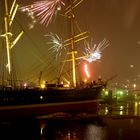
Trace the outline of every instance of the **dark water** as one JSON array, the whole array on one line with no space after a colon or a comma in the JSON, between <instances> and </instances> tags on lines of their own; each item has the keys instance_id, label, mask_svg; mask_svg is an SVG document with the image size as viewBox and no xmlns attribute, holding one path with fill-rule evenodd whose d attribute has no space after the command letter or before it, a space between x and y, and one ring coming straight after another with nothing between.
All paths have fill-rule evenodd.
<instances>
[{"instance_id":1,"label":"dark water","mask_svg":"<svg viewBox=\"0 0 140 140\"><path fill-rule=\"evenodd\" d=\"M101 104L99 109L96 113L88 112L81 112L69 113L59 112L45 116L38 117L34 118L19 118L21 119L16 118L11 120L1 120L0 123L0 140L16 140L14 139L23 140L140 140L140 104L139 100L134 102L126 102L108 105L109 104Z\"/></svg>"}]
</instances>

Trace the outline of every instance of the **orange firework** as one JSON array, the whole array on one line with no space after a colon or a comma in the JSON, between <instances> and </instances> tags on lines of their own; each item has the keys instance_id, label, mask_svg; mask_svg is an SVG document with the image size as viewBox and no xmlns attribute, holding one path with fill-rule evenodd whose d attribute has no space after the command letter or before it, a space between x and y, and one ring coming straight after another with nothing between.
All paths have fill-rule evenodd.
<instances>
[{"instance_id":1,"label":"orange firework","mask_svg":"<svg viewBox=\"0 0 140 140\"><path fill-rule=\"evenodd\" d=\"M86 64L84 64L84 69L87 76L89 79L90 75L88 69L88 65Z\"/></svg>"}]
</instances>

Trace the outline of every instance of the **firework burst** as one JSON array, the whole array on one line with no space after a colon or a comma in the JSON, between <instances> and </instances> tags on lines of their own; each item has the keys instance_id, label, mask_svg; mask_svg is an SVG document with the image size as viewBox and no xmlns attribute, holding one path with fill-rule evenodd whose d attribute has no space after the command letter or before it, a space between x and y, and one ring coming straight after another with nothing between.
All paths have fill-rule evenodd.
<instances>
[{"instance_id":1,"label":"firework burst","mask_svg":"<svg viewBox=\"0 0 140 140\"><path fill-rule=\"evenodd\" d=\"M95 43L93 46L93 42L91 39L91 43L87 43L87 47L85 48L85 52L84 53L85 57L83 59L89 62L90 63L97 60L101 59L101 54L104 49L108 46L109 46L109 42L105 39L102 41L97 45Z\"/></svg>"},{"instance_id":2,"label":"firework burst","mask_svg":"<svg viewBox=\"0 0 140 140\"><path fill-rule=\"evenodd\" d=\"M51 40L47 43L53 46L48 49L52 51L52 53L56 53L56 57L57 59L60 55L61 56L63 49L65 49L63 40L61 39L63 38L61 38L56 34L51 33L44 36L51 38L49 39Z\"/></svg>"},{"instance_id":3,"label":"firework burst","mask_svg":"<svg viewBox=\"0 0 140 140\"><path fill-rule=\"evenodd\" d=\"M23 12L27 12L28 13L28 17L29 15L33 21L31 25L32 28L36 22L37 21L46 26L48 26L52 21L54 19L52 18L56 16L58 11L61 10L61 6L65 6L64 2L61 0L44 0L40 1L37 1L30 5L24 6L19 9Z\"/></svg>"}]
</instances>

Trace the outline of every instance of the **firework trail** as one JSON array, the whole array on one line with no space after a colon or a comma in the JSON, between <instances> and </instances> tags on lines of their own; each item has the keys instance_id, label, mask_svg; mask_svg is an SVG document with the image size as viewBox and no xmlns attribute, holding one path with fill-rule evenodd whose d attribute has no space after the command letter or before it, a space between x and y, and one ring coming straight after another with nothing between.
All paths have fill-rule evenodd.
<instances>
[{"instance_id":1,"label":"firework trail","mask_svg":"<svg viewBox=\"0 0 140 140\"><path fill-rule=\"evenodd\" d=\"M84 64L84 69L87 76L89 79L90 75L88 69L88 65L86 64Z\"/></svg>"},{"instance_id":2,"label":"firework trail","mask_svg":"<svg viewBox=\"0 0 140 140\"><path fill-rule=\"evenodd\" d=\"M57 59L60 55L61 56L63 49L65 49L63 40L61 39L63 38L61 38L56 34L51 33L46 35L45 36L50 38L50 42L47 43L52 45L53 46L48 49L52 51L52 53L56 53L56 57Z\"/></svg>"},{"instance_id":3,"label":"firework trail","mask_svg":"<svg viewBox=\"0 0 140 140\"><path fill-rule=\"evenodd\" d=\"M104 49L108 46L109 46L109 42L105 39L102 41L97 45L95 43L93 46L93 41L90 42L92 43L87 43L87 47L85 48L85 52L84 53L85 57L83 59L89 62L90 63L97 60L101 59L101 54Z\"/></svg>"},{"instance_id":4,"label":"firework trail","mask_svg":"<svg viewBox=\"0 0 140 140\"><path fill-rule=\"evenodd\" d=\"M58 11L61 10L61 6L65 6L65 3L61 0L44 0L40 1L37 1L30 5L24 6L19 9L23 12L27 12L28 13L28 17L29 15L33 21L31 25L32 28L36 22L37 21L46 26L46 27L52 22L53 18L54 17L56 16Z\"/></svg>"}]
</instances>

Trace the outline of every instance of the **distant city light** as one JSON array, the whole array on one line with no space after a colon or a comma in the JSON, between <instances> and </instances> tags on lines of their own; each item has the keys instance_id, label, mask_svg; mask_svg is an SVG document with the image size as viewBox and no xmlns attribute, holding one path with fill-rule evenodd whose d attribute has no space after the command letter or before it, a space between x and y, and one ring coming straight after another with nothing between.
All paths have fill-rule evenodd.
<instances>
[{"instance_id":1,"label":"distant city light","mask_svg":"<svg viewBox=\"0 0 140 140\"><path fill-rule=\"evenodd\" d=\"M123 110L124 108L124 106L120 106L120 110Z\"/></svg>"},{"instance_id":2,"label":"distant city light","mask_svg":"<svg viewBox=\"0 0 140 140\"><path fill-rule=\"evenodd\" d=\"M133 84L133 87L135 91L136 85L137 84Z\"/></svg>"},{"instance_id":3,"label":"distant city light","mask_svg":"<svg viewBox=\"0 0 140 140\"><path fill-rule=\"evenodd\" d=\"M117 94L121 96L125 93L121 90L118 90L117 93Z\"/></svg>"},{"instance_id":4,"label":"distant city light","mask_svg":"<svg viewBox=\"0 0 140 140\"><path fill-rule=\"evenodd\" d=\"M138 42L136 43L140 45L140 41L136 41Z\"/></svg>"},{"instance_id":5,"label":"distant city light","mask_svg":"<svg viewBox=\"0 0 140 140\"><path fill-rule=\"evenodd\" d=\"M134 68L134 65L131 64L130 67L133 68Z\"/></svg>"},{"instance_id":6,"label":"distant city light","mask_svg":"<svg viewBox=\"0 0 140 140\"><path fill-rule=\"evenodd\" d=\"M119 114L122 115L123 115L123 111L120 111Z\"/></svg>"},{"instance_id":7,"label":"distant city light","mask_svg":"<svg viewBox=\"0 0 140 140\"><path fill-rule=\"evenodd\" d=\"M109 95L107 94L109 93L106 89L105 94L105 95Z\"/></svg>"}]
</instances>

